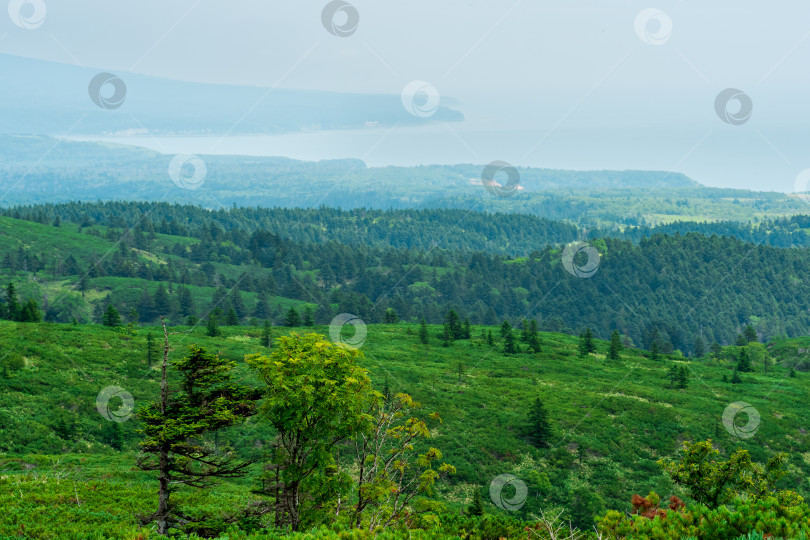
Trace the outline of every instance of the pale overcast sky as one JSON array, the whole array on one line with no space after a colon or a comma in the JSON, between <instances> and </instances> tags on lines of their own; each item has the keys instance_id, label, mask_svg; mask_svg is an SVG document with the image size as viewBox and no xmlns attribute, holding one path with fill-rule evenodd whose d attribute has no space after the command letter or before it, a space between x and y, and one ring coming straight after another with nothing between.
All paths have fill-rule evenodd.
<instances>
[{"instance_id":1,"label":"pale overcast sky","mask_svg":"<svg viewBox=\"0 0 810 540\"><path fill-rule=\"evenodd\" d=\"M325 0L154 1L39 0L47 7L44 20L36 30L23 30L5 16L0 24L0 52L125 72L129 71L183 80L353 92L398 94L409 81L422 80L432 84L468 117L464 129L491 131L528 130L526 144L507 158L530 165L541 165L544 145L570 145L582 139L583 154L600 155L618 139L624 142L603 159L565 160L573 168L674 168L709 184L792 191L795 175L810 167L810 156L804 143L809 140L810 3L805 0L785 0L774 3L726 0L663 2L657 5L619 0L540 2L536 0L351 0L360 20L356 31L348 37L333 36L321 24ZM738 88L749 96L754 108L749 120L738 126L721 121L715 111L715 97L726 88ZM488 160L486 149L474 148L466 161ZM23 15L31 18L34 5L22 5Z\"/></svg>"}]
</instances>

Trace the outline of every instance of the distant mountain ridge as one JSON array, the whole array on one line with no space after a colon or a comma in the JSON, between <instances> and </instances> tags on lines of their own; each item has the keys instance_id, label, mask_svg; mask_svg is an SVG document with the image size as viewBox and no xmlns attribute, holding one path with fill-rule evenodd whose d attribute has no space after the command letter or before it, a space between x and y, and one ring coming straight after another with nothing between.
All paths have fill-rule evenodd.
<instances>
[{"instance_id":1,"label":"distant mountain ridge","mask_svg":"<svg viewBox=\"0 0 810 540\"><path fill-rule=\"evenodd\" d=\"M173 156L142 148L115 144L61 140L45 136L21 135L0 135L0 205L77 200L136 200L193 203L211 207L233 204L296 207L331 206L347 208L414 208L439 205L442 200L459 197L498 203L482 186L480 180L484 165L463 164L410 167L368 167L362 160L350 159L308 162L278 157L204 155L205 177L196 190L183 189L173 183L168 172ZM650 171L566 171L531 168L518 168L522 190L515 198L552 190L567 192L638 188L703 189L701 185L681 174Z\"/></svg>"},{"instance_id":2,"label":"distant mountain ridge","mask_svg":"<svg viewBox=\"0 0 810 540\"><path fill-rule=\"evenodd\" d=\"M464 120L462 112L440 105L432 116L425 118L415 116L404 110L400 95L338 93L185 82L125 72L110 73L123 81L122 94L104 108L90 99L90 82L105 70L0 54L0 70L4 75L4 83L0 88L0 133L30 133L56 135L79 134L149 133L159 135L201 135L282 133L306 130L325 130L395 125L418 125L436 121L455 122ZM112 85L105 85L100 92L108 101L112 98ZM116 108L120 96L124 102Z\"/></svg>"}]
</instances>

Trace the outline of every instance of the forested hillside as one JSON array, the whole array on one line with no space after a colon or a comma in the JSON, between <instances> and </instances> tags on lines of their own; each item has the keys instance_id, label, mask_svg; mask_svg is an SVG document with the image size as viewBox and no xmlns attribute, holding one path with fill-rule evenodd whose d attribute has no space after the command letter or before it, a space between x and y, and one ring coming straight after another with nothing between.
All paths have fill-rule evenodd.
<instances>
[{"instance_id":1,"label":"forested hillside","mask_svg":"<svg viewBox=\"0 0 810 540\"><path fill-rule=\"evenodd\" d=\"M7 214L28 219L0 218L4 242L0 249L0 263L6 282L14 282L22 299L33 299L43 308L45 320L57 322L99 322L109 304L131 322L152 323L161 312L177 323L206 316L214 309L222 321L245 323L267 319L282 325L290 307L324 325L337 313L353 313L370 323L383 321L390 310L403 320L439 323L451 308L478 325L535 318L543 330L577 333L588 327L604 339L616 328L629 342L648 349L654 341L664 351L693 352L698 338L705 343L731 344L744 326L751 324L762 338L805 335L810 322L810 256L805 250L777 248L716 235L655 233L636 242L614 238L589 238L595 271L583 277L577 270L586 264L583 251L566 263L564 246L578 237L574 227L525 216L463 213L456 211L353 212L237 209L212 213L198 208L142 203L112 203L12 209ZM802 218L776 224L800 239Z\"/></svg>"}]
</instances>

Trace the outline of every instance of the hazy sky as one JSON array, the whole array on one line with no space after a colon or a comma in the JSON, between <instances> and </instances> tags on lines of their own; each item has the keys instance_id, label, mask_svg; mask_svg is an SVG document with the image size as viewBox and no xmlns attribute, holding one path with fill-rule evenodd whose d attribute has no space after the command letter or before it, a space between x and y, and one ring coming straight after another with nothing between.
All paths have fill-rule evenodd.
<instances>
[{"instance_id":1,"label":"hazy sky","mask_svg":"<svg viewBox=\"0 0 810 540\"><path fill-rule=\"evenodd\" d=\"M356 32L347 37L333 36L321 24L325 0L242 0L227 2L208 0L137 1L39 0L47 6L43 23L34 30L20 29L6 16L0 24L0 52L125 72L129 71L184 80L354 92L398 94L410 80L428 81L465 113L468 123L449 136L468 148L467 162L507 157L519 164L542 165L547 154L550 166L569 165L573 168L673 168L707 184L793 191L795 177L810 166L810 95L808 91L810 56L810 1L784 0L774 3L723 0L646 3L616 0L551 2L496 0L352 0L360 19ZM726 88L737 88L749 96L754 109L749 119L737 126L720 120L715 110L715 97ZM489 156L487 140L501 154L496 133L509 133L511 156ZM648 24L636 24L639 13L652 7L660 11L648 11ZM23 15L30 18L35 7L23 5ZM458 161L461 156L449 151L447 161ZM733 116L737 106L733 101L728 110Z\"/></svg>"}]
</instances>

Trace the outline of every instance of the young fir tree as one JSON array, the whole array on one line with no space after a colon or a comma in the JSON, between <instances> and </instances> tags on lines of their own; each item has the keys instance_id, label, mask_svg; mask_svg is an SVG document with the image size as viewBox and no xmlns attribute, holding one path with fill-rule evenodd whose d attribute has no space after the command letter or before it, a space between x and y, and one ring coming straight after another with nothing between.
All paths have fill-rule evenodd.
<instances>
[{"instance_id":1,"label":"young fir tree","mask_svg":"<svg viewBox=\"0 0 810 540\"><path fill-rule=\"evenodd\" d=\"M743 334L746 343L758 342L758 338L757 333L754 327L750 324L745 327Z\"/></svg>"},{"instance_id":2,"label":"young fir tree","mask_svg":"<svg viewBox=\"0 0 810 540\"><path fill-rule=\"evenodd\" d=\"M460 319L456 311L451 309L447 314L445 318L445 323L449 330L451 340L464 339L464 330L461 324Z\"/></svg>"},{"instance_id":3,"label":"young fir tree","mask_svg":"<svg viewBox=\"0 0 810 540\"><path fill-rule=\"evenodd\" d=\"M288 327L296 327L301 326L301 319L299 315L296 310L292 307L290 307L285 317L285 325Z\"/></svg>"},{"instance_id":4,"label":"young fir tree","mask_svg":"<svg viewBox=\"0 0 810 540\"><path fill-rule=\"evenodd\" d=\"M234 308L231 308L227 311L224 323L225 326L239 326L239 319L237 314Z\"/></svg>"},{"instance_id":5,"label":"young fir tree","mask_svg":"<svg viewBox=\"0 0 810 540\"><path fill-rule=\"evenodd\" d=\"M678 370L677 383L679 389L686 389L688 385L689 373L687 367L681 366Z\"/></svg>"},{"instance_id":6,"label":"young fir tree","mask_svg":"<svg viewBox=\"0 0 810 540\"><path fill-rule=\"evenodd\" d=\"M742 380L737 369L734 369L734 371L730 382L734 384L737 384L742 383Z\"/></svg>"},{"instance_id":7,"label":"young fir tree","mask_svg":"<svg viewBox=\"0 0 810 540\"><path fill-rule=\"evenodd\" d=\"M232 377L233 364L196 346L189 347L189 355L171 364L179 375L179 386L170 391L168 381L169 359L169 334L164 324L164 343L160 394L158 400L147 405L138 412L142 427L138 430L143 436L140 446L141 454L137 462L139 469L158 472L158 509L148 519L157 523L157 533L166 535L171 527L180 523L177 518L179 514L170 498L172 492L182 485L202 488L209 487L219 479L240 477L246 473L250 462L237 461L230 455L218 456L210 438L222 429L239 424L255 413L255 402L260 396L257 392L235 384Z\"/></svg>"},{"instance_id":8,"label":"young fir tree","mask_svg":"<svg viewBox=\"0 0 810 540\"><path fill-rule=\"evenodd\" d=\"M693 348L694 349L693 353L696 358L700 358L704 357L706 353L706 349L704 340L703 340L702 336L698 335L695 340Z\"/></svg>"},{"instance_id":9,"label":"young fir tree","mask_svg":"<svg viewBox=\"0 0 810 540\"><path fill-rule=\"evenodd\" d=\"M614 330L611 335L611 339L608 354L608 358L612 360L619 360L622 349L622 344L620 335L618 331Z\"/></svg>"},{"instance_id":10,"label":"young fir tree","mask_svg":"<svg viewBox=\"0 0 810 540\"><path fill-rule=\"evenodd\" d=\"M219 315L215 312L211 312L208 317L206 328L206 335L210 337L216 337L220 335L219 324L218 319Z\"/></svg>"},{"instance_id":11,"label":"young fir tree","mask_svg":"<svg viewBox=\"0 0 810 540\"><path fill-rule=\"evenodd\" d=\"M660 359L660 355L659 346L657 341L653 341L650 348L650 359L654 361L656 361Z\"/></svg>"},{"instance_id":12,"label":"young fir tree","mask_svg":"<svg viewBox=\"0 0 810 540\"><path fill-rule=\"evenodd\" d=\"M102 325L112 327L117 327L121 325L121 318L119 313L115 307L109 303L102 317Z\"/></svg>"},{"instance_id":13,"label":"young fir tree","mask_svg":"<svg viewBox=\"0 0 810 540\"><path fill-rule=\"evenodd\" d=\"M741 349L736 368L737 371L743 373L750 372L754 371L751 365L750 359L745 349Z\"/></svg>"},{"instance_id":14,"label":"young fir tree","mask_svg":"<svg viewBox=\"0 0 810 540\"><path fill-rule=\"evenodd\" d=\"M667 370L667 377L670 383L670 389L672 389L679 377L679 371L677 366L674 364Z\"/></svg>"},{"instance_id":15,"label":"young fir tree","mask_svg":"<svg viewBox=\"0 0 810 540\"><path fill-rule=\"evenodd\" d=\"M306 327L310 327L314 326L314 321L312 308L308 305L306 305L303 311L302 324Z\"/></svg>"},{"instance_id":16,"label":"young fir tree","mask_svg":"<svg viewBox=\"0 0 810 540\"><path fill-rule=\"evenodd\" d=\"M442 345L444 347L450 347L452 340L452 334L449 326L446 322L443 326Z\"/></svg>"},{"instance_id":17,"label":"young fir tree","mask_svg":"<svg viewBox=\"0 0 810 540\"><path fill-rule=\"evenodd\" d=\"M469 320L469 318L465 318L465 319L462 326L463 338L468 340L471 339L471 324Z\"/></svg>"},{"instance_id":18,"label":"young fir tree","mask_svg":"<svg viewBox=\"0 0 810 540\"><path fill-rule=\"evenodd\" d=\"M507 335L511 334L512 330L512 328L508 320L504 320L501 326L500 331L501 339L506 338Z\"/></svg>"},{"instance_id":19,"label":"young fir tree","mask_svg":"<svg viewBox=\"0 0 810 540\"><path fill-rule=\"evenodd\" d=\"M550 444L552 433L547 411L539 397L533 402L528 414L524 431L530 443L536 447L541 448L548 448Z\"/></svg>"},{"instance_id":20,"label":"young fir tree","mask_svg":"<svg viewBox=\"0 0 810 540\"><path fill-rule=\"evenodd\" d=\"M271 348L271 337L272 335L271 330L271 326L268 320L264 320L261 342L264 347Z\"/></svg>"},{"instance_id":21,"label":"young fir tree","mask_svg":"<svg viewBox=\"0 0 810 540\"><path fill-rule=\"evenodd\" d=\"M592 332L590 328L586 328L585 332L580 336L579 351L580 356L584 357L591 353L596 352L596 348L595 344L593 340L593 336Z\"/></svg>"},{"instance_id":22,"label":"young fir tree","mask_svg":"<svg viewBox=\"0 0 810 540\"><path fill-rule=\"evenodd\" d=\"M487 336L486 341L489 346L494 346L495 344L493 334L491 330L487 331Z\"/></svg>"},{"instance_id":23,"label":"young fir tree","mask_svg":"<svg viewBox=\"0 0 810 540\"><path fill-rule=\"evenodd\" d=\"M147 364L150 369L158 356L158 352L153 333L151 331L147 333L146 341L147 357Z\"/></svg>"},{"instance_id":24,"label":"young fir tree","mask_svg":"<svg viewBox=\"0 0 810 540\"><path fill-rule=\"evenodd\" d=\"M482 516L485 512L485 508L483 503L479 486L475 486L473 494L473 498L472 503L468 508L468 514L472 516Z\"/></svg>"},{"instance_id":25,"label":"young fir tree","mask_svg":"<svg viewBox=\"0 0 810 540\"><path fill-rule=\"evenodd\" d=\"M515 340L514 336L511 330L504 336L504 354L515 354L519 352Z\"/></svg>"},{"instance_id":26,"label":"young fir tree","mask_svg":"<svg viewBox=\"0 0 810 540\"><path fill-rule=\"evenodd\" d=\"M429 345L429 336L428 327L426 322L424 318L421 320L419 334L420 342L424 345Z\"/></svg>"}]
</instances>

